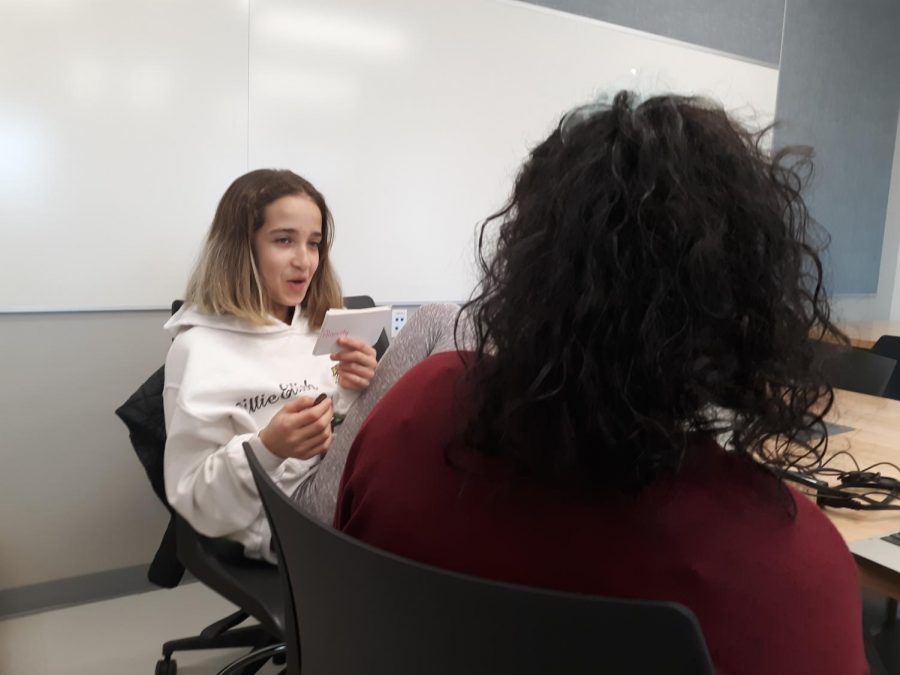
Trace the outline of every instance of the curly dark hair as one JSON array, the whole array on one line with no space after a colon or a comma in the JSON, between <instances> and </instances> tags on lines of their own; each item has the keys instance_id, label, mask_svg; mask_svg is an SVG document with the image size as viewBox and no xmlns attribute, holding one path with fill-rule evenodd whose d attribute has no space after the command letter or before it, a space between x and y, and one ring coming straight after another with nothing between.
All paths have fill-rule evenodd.
<instances>
[{"instance_id":1,"label":"curly dark hair","mask_svg":"<svg viewBox=\"0 0 900 675\"><path fill-rule=\"evenodd\" d=\"M845 339L830 321L819 254L824 241L812 241L819 228L812 222L799 192L811 167L809 149L789 148L771 155L762 142L765 131L752 134L709 100L668 95L651 98L636 106L634 94L621 91L609 105L573 111L535 148L521 169L508 204L483 224L478 244L482 279L465 308L474 325L477 348L469 372L475 396L465 444L481 454L500 457L523 475L553 479L571 476L632 493L680 465L692 434L728 434L735 451L765 466L820 462L827 442L823 417L832 405L833 391L816 372L811 337Z\"/></svg>"}]
</instances>

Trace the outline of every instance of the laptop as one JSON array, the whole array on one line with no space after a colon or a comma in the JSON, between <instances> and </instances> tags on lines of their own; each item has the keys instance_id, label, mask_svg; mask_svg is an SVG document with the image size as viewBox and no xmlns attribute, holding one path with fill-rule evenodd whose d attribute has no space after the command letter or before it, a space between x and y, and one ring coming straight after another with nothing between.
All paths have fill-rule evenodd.
<instances>
[{"instance_id":1,"label":"laptop","mask_svg":"<svg viewBox=\"0 0 900 675\"><path fill-rule=\"evenodd\" d=\"M882 566L900 572L900 531L890 534L849 543L848 547L853 554L871 561Z\"/></svg>"},{"instance_id":2,"label":"laptop","mask_svg":"<svg viewBox=\"0 0 900 675\"><path fill-rule=\"evenodd\" d=\"M833 437L846 432L854 430L854 427L828 422L825 423L825 428L829 437ZM821 435L815 431L809 430L798 434L798 440L814 441L819 439Z\"/></svg>"}]
</instances>

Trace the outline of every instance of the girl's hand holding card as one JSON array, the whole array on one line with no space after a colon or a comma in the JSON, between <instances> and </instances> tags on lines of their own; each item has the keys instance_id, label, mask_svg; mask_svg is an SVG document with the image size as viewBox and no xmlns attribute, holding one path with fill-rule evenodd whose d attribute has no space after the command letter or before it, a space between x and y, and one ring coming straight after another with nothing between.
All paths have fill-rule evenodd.
<instances>
[{"instance_id":1,"label":"girl's hand holding card","mask_svg":"<svg viewBox=\"0 0 900 675\"><path fill-rule=\"evenodd\" d=\"M374 375L377 364L375 349L364 341L354 338L341 336L337 340L337 345L342 350L331 354L331 359L338 362L337 368L338 382L339 386L356 391L363 391L368 387Z\"/></svg>"}]
</instances>

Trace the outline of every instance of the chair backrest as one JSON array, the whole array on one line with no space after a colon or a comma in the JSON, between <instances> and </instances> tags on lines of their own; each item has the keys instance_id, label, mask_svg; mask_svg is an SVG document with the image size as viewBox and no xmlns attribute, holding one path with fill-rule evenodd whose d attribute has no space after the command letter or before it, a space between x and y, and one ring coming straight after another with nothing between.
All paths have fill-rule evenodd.
<instances>
[{"instance_id":1,"label":"chair backrest","mask_svg":"<svg viewBox=\"0 0 900 675\"><path fill-rule=\"evenodd\" d=\"M884 335L878 339L871 349L872 353L898 361L900 361L900 336ZM893 373L884 390L883 396L900 401L900 368L895 368Z\"/></svg>"},{"instance_id":2,"label":"chair backrest","mask_svg":"<svg viewBox=\"0 0 900 675\"><path fill-rule=\"evenodd\" d=\"M866 350L822 342L815 343L816 359L828 382L834 387L871 395L882 396L895 370L897 361Z\"/></svg>"},{"instance_id":3,"label":"chair backrest","mask_svg":"<svg viewBox=\"0 0 900 675\"><path fill-rule=\"evenodd\" d=\"M163 451L166 439L162 393L164 384L164 366L161 366L143 382L140 386L115 412L128 429L132 446L148 478L155 493L167 509L171 510L166 498L163 471Z\"/></svg>"},{"instance_id":4,"label":"chair backrest","mask_svg":"<svg viewBox=\"0 0 900 675\"><path fill-rule=\"evenodd\" d=\"M528 588L458 574L411 561L370 546L312 520L270 480L247 443L244 448L269 518L281 558L280 568L294 603L286 620L289 675L297 675L302 664L303 675L403 675L415 673L485 675L562 673L569 675L606 673L700 675L714 672L700 627L692 612L675 603L613 599Z\"/></svg>"}]
</instances>

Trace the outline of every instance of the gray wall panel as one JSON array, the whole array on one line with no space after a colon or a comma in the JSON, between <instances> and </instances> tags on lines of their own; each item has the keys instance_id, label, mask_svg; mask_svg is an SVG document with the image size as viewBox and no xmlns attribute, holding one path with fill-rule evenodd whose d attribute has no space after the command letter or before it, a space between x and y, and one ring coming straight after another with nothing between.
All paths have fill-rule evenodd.
<instances>
[{"instance_id":1,"label":"gray wall panel","mask_svg":"<svg viewBox=\"0 0 900 675\"><path fill-rule=\"evenodd\" d=\"M153 493L129 442L127 430L113 412L164 359L170 341L161 328L169 312L142 312L20 315L0 315L0 407L4 432L0 438L3 462L0 486L0 591L64 578L149 563L165 529L169 514Z\"/></svg>"},{"instance_id":2,"label":"gray wall panel","mask_svg":"<svg viewBox=\"0 0 900 675\"><path fill-rule=\"evenodd\" d=\"M523 0L530 3L573 13L702 46L777 66L780 56L785 0L643 0Z\"/></svg>"},{"instance_id":3,"label":"gray wall panel","mask_svg":"<svg viewBox=\"0 0 900 675\"><path fill-rule=\"evenodd\" d=\"M842 0L788 0L785 27L785 38L779 82L777 117L782 126L775 131L776 147L796 143L813 145L816 153L816 176L807 197L812 215L828 229L833 241L827 258L829 287L833 293L874 293L877 289L900 98L900 3L895 0L865 0L859 3Z\"/></svg>"}]
</instances>

